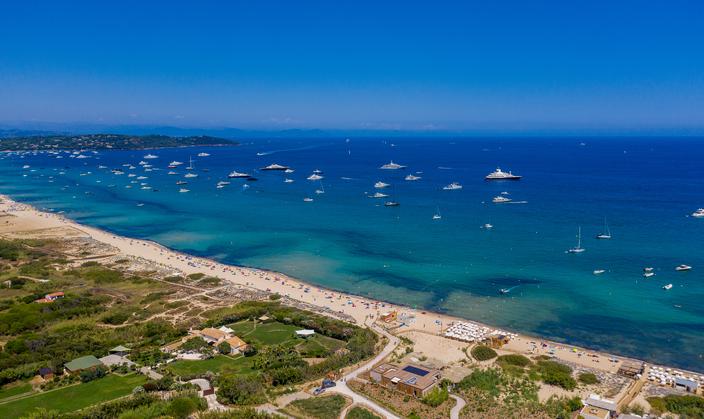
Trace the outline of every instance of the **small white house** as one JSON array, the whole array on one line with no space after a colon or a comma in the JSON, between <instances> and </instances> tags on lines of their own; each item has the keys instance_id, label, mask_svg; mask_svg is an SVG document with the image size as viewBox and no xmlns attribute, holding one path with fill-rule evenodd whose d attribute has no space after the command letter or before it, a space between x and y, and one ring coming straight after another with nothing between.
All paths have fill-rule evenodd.
<instances>
[{"instance_id":1,"label":"small white house","mask_svg":"<svg viewBox=\"0 0 704 419\"><path fill-rule=\"evenodd\" d=\"M311 329L301 329L303 330L299 330L295 331L296 337L308 338L314 335L315 333L315 331Z\"/></svg>"}]
</instances>

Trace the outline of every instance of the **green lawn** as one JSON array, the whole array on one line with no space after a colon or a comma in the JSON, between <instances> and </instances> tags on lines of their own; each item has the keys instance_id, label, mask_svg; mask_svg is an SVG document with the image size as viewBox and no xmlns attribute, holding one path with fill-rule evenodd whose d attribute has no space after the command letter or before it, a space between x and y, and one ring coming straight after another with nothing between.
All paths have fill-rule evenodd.
<instances>
[{"instance_id":1,"label":"green lawn","mask_svg":"<svg viewBox=\"0 0 704 419\"><path fill-rule=\"evenodd\" d=\"M37 393L32 396L0 404L0 418L15 418L28 413L38 406L50 410L55 410L61 413L70 412L103 402L111 400L130 394L134 387L144 384L146 377L134 374L123 376L119 376L115 374L110 374L104 378L92 381L88 383L75 385L43 393Z\"/></svg>"},{"instance_id":2,"label":"green lawn","mask_svg":"<svg viewBox=\"0 0 704 419\"><path fill-rule=\"evenodd\" d=\"M301 329L301 327L276 322L264 323L257 323L250 321L241 321L227 326L234 330L236 335L240 337L246 341L266 345L272 345L295 341L295 331Z\"/></svg>"},{"instance_id":3,"label":"green lawn","mask_svg":"<svg viewBox=\"0 0 704 419\"><path fill-rule=\"evenodd\" d=\"M23 383L15 386L13 382L13 384L0 388L0 401L11 397L30 392L32 389L31 384L27 383Z\"/></svg>"},{"instance_id":4,"label":"green lawn","mask_svg":"<svg viewBox=\"0 0 704 419\"><path fill-rule=\"evenodd\" d=\"M313 354L329 352L333 352L338 349L345 346L345 342L340 340L317 334L305 340L298 344L296 347L299 352L304 355L309 354Z\"/></svg>"},{"instance_id":5,"label":"green lawn","mask_svg":"<svg viewBox=\"0 0 704 419\"><path fill-rule=\"evenodd\" d=\"M244 374L253 372L252 365L252 358L240 356L239 358L234 359L227 356L219 355L212 358L204 360L182 360L176 361L168 365L167 369L176 375L187 376L201 374L209 371L216 373L226 370Z\"/></svg>"}]
</instances>

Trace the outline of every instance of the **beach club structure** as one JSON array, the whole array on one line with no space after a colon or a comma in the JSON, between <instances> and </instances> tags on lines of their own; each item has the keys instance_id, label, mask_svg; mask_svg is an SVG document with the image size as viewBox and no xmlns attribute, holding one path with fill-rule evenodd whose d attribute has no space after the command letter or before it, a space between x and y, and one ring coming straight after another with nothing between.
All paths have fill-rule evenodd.
<instances>
[{"instance_id":1,"label":"beach club structure","mask_svg":"<svg viewBox=\"0 0 704 419\"><path fill-rule=\"evenodd\" d=\"M444 334L445 337L465 342L482 342L487 341L491 343L491 346L500 346L506 343L511 339L515 338L516 334L511 333L498 329L494 329L467 322L458 321L451 324L446 330Z\"/></svg>"},{"instance_id":2,"label":"beach club structure","mask_svg":"<svg viewBox=\"0 0 704 419\"><path fill-rule=\"evenodd\" d=\"M441 371L411 364L407 364L400 366L386 363L376 366L371 370L370 375L372 380L390 389L396 390L406 394L420 398L424 396L439 383L441 376Z\"/></svg>"}]
</instances>

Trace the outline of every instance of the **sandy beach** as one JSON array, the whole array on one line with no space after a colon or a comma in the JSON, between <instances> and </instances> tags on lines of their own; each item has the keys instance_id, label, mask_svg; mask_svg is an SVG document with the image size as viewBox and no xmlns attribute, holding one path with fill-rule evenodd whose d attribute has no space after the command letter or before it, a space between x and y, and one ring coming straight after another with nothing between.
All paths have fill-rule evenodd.
<instances>
[{"instance_id":1,"label":"sandy beach","mask_svg":"<svg viewBox=\"0 0 704 419\"><path fill-rule=\"evenodd\" d=\"M144 259L159 268L172 271L174 275L186 275L194 273L205 273L241 286L282 295L320 308L329 314L333 311L352 319L358 324L368 324L379 319L382 313L396 311L404 321L404 325L395 329L394 333L414 331L423 334L432 335L433 357L442 361L452 362L458 360L458 351L470 344L443 337L442 333L454 322L463 321L481 325L479 323L431 312L418 310L321 288L277 272L222 264L209 259L192 256L174 251L153 242L125 237L74 222L58 214L43 212L31 206L15 202L9 197L0 195L0 211L9 215L0 220L0 234L10 237L21 237L22 233L32 231L35 237L45 231L47 237L59 235L66 237L88 237L116 248L124 255ZM530 355L549 355L575 365L615 374L625 358L533 337L517 334L500 351Z\"/></svg>"}]
</instances>

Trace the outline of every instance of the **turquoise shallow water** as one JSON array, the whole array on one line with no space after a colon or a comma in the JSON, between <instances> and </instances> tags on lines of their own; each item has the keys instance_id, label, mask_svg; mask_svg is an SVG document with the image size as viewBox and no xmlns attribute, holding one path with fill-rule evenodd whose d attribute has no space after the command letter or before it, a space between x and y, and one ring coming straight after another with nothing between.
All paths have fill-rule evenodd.
<instances>
[{"instance_id":1,"label":"turquoise shallow water","mask_svg":"<svg viewBox=\"0 0 704 419\"><path fill-rule=\"evenodd\" d=\"M512 329L704 372L704 220L687 216L704 204L704 141L697 139L602 139L368 139L262 140L228 148L155 150L159 158L147 161L162 170L146 172L137 164L147 152L123 151L83 153L91 158L80 159L43 154L5 155L0 162L0 192L42 208L63 212L72 219L130 236L155 240L169 247L234 263L278 270L323 286L457 315ZM186 172L181 165L178 176L168 176L166 165L172 160L186 161L193 156L199 178L188 179L188 193L179 193L175 183ZM373 183L380 179L393 185L385 191L402 205L391 209L364 195L374 193ZM134 172L157 191L125 188L134 178L109 172L127 162L136 165ZM498 165L525 176L518 182L484 182L483 177ZM235 181L221 190L214 185L234 169L254 174L258 182ZM294 167L293 175L255 170L273 162ZM565 254L565 250L575 245L577 226L582 225L584 254ZM491 198L503 191L524 204L491 204ZM377 168L391 159L409 166L407 170L385 171ZM614 237L608 241L593 239L603 228L605 216ZM316 167L324 172L322 183L305 180ZM445 191L441 188L454 180L465 186L460 191ZM682 262L694 266L692 271L678 274L673 268ZM643 267L653 266L657 275L647 280L641 276ZM405 174L418 172L422 179L415 182L403 181ZM509 295L499 295L498 289L516 286ZM431 219L438 207L443 217L439 222ZM495 226L491 231L479 228L488 221ZM601 268L608 272L596 277L591 271ZM195 157L201 150L212 154L208 157ZM660 288L669 282L674 286L669 292ZM296 182L283 183L286 175ZM315 202L302 201L309 195ZM313 193L323 187L325 194Z\"/></svg>"}]
</instances>

